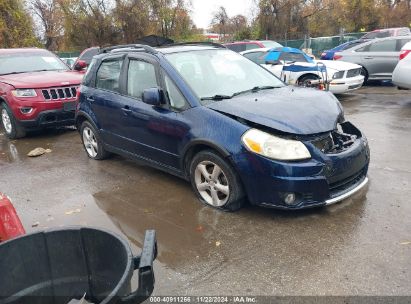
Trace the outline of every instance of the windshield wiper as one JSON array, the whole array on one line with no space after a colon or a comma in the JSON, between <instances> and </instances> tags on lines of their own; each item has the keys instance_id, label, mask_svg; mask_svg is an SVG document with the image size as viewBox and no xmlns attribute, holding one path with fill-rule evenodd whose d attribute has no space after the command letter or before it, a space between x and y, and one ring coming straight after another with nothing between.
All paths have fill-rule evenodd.
<instances>
[{"instance_id":1,"label":"windshield wiper","mask_svg":"<svg viewBox=\"0 0 411 304\"><path fill-rule=\"evenodd\" d=\"M231 99L233 96L228 95L224 95L218 94L213 96L207 97L202 97L201 100L216 100Z\"/></svg>"},{"instance_id":2,"label":"windshield wiper","mask_svg":"<svg viewBox=\"0 0 411 304\"><path fill-rule=\"evenodd\" d=\"M232 96L236 96L242 94L250 92L257 92L263 90L271 89L280 88L280 86L256 86L250 89L234 93Z\"/></svg>"},{"instance_id":3,"label":"windshield wiper","mask_svg":"<svg viewBox=\"0 0 411 304\"><path fill-rule=\"evenodd\" d=\"M12 72L8 73L0 74L0 76L7 75L18 74L25 73L27 72L22 71L20 72Z\"/></svg>"},{"instance_id":4,"label":"windshield wiper","mask_svg":"<svg viewBox=\"0 0 411 304\"><path fill-rule=\"evenodd\" d=\"M27 71L28 72L36 72L51 71L56 71L65 70L63 69L43 69L39 70Z\"/></svg>"}]
</instances>

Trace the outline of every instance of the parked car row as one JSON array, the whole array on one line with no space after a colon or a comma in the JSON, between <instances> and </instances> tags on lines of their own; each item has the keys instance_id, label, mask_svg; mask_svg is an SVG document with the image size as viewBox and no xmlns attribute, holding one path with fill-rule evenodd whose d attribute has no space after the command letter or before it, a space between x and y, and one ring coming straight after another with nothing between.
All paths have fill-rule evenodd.
<instances>
[{"instance_id":1,"label":"parked car row","mask_svg":"<svg viewBox=\"0 0 411 304\"><path fill-rule=\"evenodd\" d=\"M355 126L345 120L341 104L331 93L304 88L294 88L286 85L272 73L240 55L216 44L188 43L154 49L145 45L119 46L101 50L91 61L86 73L78 70L87 63L82 63L73 71L51 53L41 49L2 50L0 58L1 75L0 80L2 122L8 138L22 137L27 129L76 123L85 151L90 158L98 160L115 153L141 161L189 181L200 201L207 205L226 210L238 210L246 199L253 204L274 208L297 209L333 204L357 192L367 184L367 173L370 155L366 138Z\"/></svg>"},{"instance_id":2,"label":"parked car row","mask_svg":"<svg viewBox=\"0 0 411 304\"><path fill-rule=\"evenodd\" d=\"M247 58L261 65L273 73L287 84L307 86L311 81L319 79L328 85L330 91L335 94L339 94L360 88L364 81L364 76L361 75L361 66L351 63L328 61L320 61L314 60L302 51L294 48L282 47L283 48L266 49L268 48L255 49L239 53Z\"/></svg>"}]
</instances>

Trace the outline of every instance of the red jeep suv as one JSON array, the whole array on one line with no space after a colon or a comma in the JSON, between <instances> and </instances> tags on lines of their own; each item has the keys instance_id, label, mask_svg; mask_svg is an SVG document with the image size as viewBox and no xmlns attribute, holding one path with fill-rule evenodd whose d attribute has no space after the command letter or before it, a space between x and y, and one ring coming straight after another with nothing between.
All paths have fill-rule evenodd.
<instances>
[{"instance_id":1,"label":"red jeep suv","mask_svg":"<svg viewBox=\"0 0 411 304\"><path fill-rule=\"evenodd\" d=\"M0 112L2 124L8 137L13 139L25 136L27 130L40 129L48 127L74 125L75 110L77 99L77 90L85 73L72 70L55 55L47 50L34 48L25 48L23 49L0 49Z\"/></svg>"}]
</instances>

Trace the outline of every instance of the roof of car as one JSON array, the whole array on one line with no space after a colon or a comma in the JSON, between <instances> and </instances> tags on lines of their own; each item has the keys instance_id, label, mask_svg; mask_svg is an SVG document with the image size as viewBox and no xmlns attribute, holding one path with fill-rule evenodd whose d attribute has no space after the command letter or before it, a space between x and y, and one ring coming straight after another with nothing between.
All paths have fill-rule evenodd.
<instances>
[{"instance_id":1,"label":"roof of car","mask_svg":"<svg viewBox=\"0 0 411 304\"><path fill-rule=\"evenodd\" d=\"M259 40L246 40L244 41L236 41L225 43L224 44L224 45L228 45L243 44L262 44L262 42L268 41L266 40L263 41Z\"/></svg>"},{"instance_id":2,"label":"roof of car","mask_svg":"<svg viewBox=\"0 0 411 304\"><path fill-rule=\"evenodd\" d=\"M5 49L7 48L3 48L1 49L0 50L0 54L7 54L24 53L30 53L34 51L39 52L49 53L50 52L44 49L38 48L11 48Z\"/></svg>"},{"instance_id":3,"label":"roof of car","mask_svg":"<svg viewBox=\"0 0 411 304\"><path fill-rule=\"evenodd\" d=\"M122 45L115 46L104 48L100 50L99 57L105 57L105 54L137 52L143 52L151 54L161 53L162 54L166 54L184 52L205 50L226 49L223 45L215 43L209 42L191 42L187 43L181 43L171 44L160 47L155 48L145 45L138 44Z\"/></svg>"}]
</instances>

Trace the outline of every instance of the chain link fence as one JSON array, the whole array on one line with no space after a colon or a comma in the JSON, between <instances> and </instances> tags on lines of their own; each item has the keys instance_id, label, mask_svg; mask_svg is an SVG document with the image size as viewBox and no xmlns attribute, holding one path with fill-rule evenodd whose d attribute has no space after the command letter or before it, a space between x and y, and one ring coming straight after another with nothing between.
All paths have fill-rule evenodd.
<instances>
[{"instance_id":1,"label":"chain link fence","mask_svg":"<svg viewBox=\"0 0 411 304\"><path fill-rule=\"evenodd\" d=\"M276 40L280 43L285 46L301 49L311 49L314 56L319 57L324 50L331 49L345 42L356 40L366 34L366 32L358 32L354 33L345 33L340 35L324 37L318 37L314 38L307 36L302 39L298 39Z\"/></svg>"}]
</instances>

